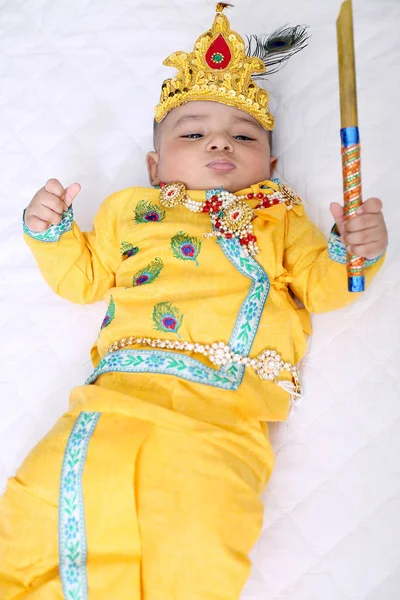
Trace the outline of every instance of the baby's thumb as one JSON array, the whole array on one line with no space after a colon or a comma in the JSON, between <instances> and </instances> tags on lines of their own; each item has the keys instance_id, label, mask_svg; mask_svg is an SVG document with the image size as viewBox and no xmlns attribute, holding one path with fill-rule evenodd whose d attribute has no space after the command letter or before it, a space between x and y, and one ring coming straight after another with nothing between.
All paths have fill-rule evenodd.
<instances>
[{"instance_id":1,"label":"baby's thumb","mask_svg":"<svg viewBox=\"0 0 400 600\"><path fill-rule=\"evenodd\" d=\"M79 193L81 191L81 187L79 183L74 183L64 189L63 199L67 208L69 208L75 198Z\"/></svg>"},{"instance_id":2,"label":"baby's thumb","mask_svg":"<svg viewBox=\"0 0 400 600\"><path fill-rule=\"evenodd\" d=\"M337 203L331 203L330 207L330 211L334 219L335 219L336 225L340 235L342 235L344 227L343 228L344 222L344 210L343 206Z\"/></svg>"}]
</instances>

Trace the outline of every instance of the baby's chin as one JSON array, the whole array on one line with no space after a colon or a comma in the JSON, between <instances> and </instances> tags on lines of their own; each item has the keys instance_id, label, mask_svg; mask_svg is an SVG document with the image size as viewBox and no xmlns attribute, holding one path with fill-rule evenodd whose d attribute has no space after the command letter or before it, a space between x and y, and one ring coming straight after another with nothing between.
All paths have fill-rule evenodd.
<instances>
[{"instance_id":1,"label":"baby's chin","mask_svg":"<svg viewBox=\"0 0 400 600\"><path fill-rule=\"evenodd\" d=\"M221 173L215 174L211 173L206 176L193 177L193 173L188 177L181 176L181 178L168 181L165 183L171 183L174 181L182 181L188 190L206 190L222 188L233 193L249 188L250 186L266 179L268 179L268 176L262 177L254 181L244 177L238 177L233 173Z\"/></svg>"}]
</instances>

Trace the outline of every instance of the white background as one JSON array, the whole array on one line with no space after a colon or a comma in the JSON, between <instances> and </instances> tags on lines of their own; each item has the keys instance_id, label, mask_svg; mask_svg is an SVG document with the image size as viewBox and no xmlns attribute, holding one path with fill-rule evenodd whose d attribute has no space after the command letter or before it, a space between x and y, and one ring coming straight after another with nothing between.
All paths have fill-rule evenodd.
<instances>
[{"instance_id":1,"label":"white background","mask_svg":"<svg viewBox=\"0 0 400 600\"><path fill-rule=\"evenodd\" d=\"M91 369L88 350L97 335L106 305L77 306L55 296L43 281L21 236L21 213L38 189L54 176L66 186L77 180L83 187L75 202L75 215L82 229L89 229L100 202L113 191L136 185L148 185L144 154L152 148L152 109L157 102L163 78L173 76L173 70L162 66L162 60L177 49L190 51L197 36L211 26L215 3L203 0L91 0L0 0L0 362L0 492L30 449L67 408L70 388L82 384ZM276 468L265 496L265 526L260 540L252 552L254 569L242 597L267 600L397 600L400 593L400 469L399 326L400 218L398 186L399 169L400 9L399 0L354 0L364 198L376 195L383 200L390 238L386 264L365 295L353 307L313 317L314 334L304 366L306 397L289 423L271 426L271 437L277 453ZM340 8L339 0L236 0L236 7L228 13L233 28L244 34L269 32L285 24L309 24L312 37L308 47L270 80L271 105L277 121L273 147L280 158L279 174L303 196L308 213L327 235L332 224L329 203L342 200L339 105L335 22Z\"/></svg>"}]
</instances>

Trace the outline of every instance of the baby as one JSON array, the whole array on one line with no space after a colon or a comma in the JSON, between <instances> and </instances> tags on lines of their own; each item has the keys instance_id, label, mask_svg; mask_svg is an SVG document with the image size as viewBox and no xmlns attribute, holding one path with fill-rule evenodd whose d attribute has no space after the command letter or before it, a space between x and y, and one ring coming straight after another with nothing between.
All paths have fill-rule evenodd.
<instances>
[{"instance_id":1,"label":"baby","mask_svg":"<svg viewBox=\"0 0 400 600\"><path fill-rule=\"evenodd\" d=\"M72 205L81 188L77 182L65 188L53 178L35 195L24 214L25 237L47 282L58 294L75 302L94 302L106 297L109 306L91 354L95 369L85 384L72 390L69 410L24 461L0 502L0 598L80 599L141 598L148 600L238 599L251 568L248 555L262 528L263 508L260 497L273 471L274 460L266 422L286 420L291 405L301 393L297 364L306 350L306 335L311 333L309 313L337 309L358 298L347 291L346 248L367 259L366 278L368 284L383 263L388 238L379 198L367 199L358 215L345 224L341 205L330 205L336 225L328 242L309 220L295 191L272 178L277 160L271 153L272 116L267 109L268 95L245 74L262 70L261 59L244 56L243 41L231 28L219 4L213 28L198 39L193 54L176 53L167 60L181 71L174 80L165 81L156 114L154 149L146 155L151 188L129 188L110 195L101 206L90 233L82 232L73 219Z\"/></svg>"}]
</instances>

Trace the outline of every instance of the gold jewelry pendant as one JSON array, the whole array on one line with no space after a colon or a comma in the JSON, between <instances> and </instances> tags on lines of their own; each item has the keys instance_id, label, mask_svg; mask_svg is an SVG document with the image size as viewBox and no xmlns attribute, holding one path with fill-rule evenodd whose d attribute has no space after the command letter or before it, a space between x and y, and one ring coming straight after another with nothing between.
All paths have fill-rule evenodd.
<instances>
[{"instance_id":1,"label":"gold jewelry pendant","mask_svg":"<svg viewBox=\"0 0 400 600\"><path fill-rule=\"evenodd\" d=\"M164 185L160 190L160 204L168 208L170 208L182 203L185 198L186 194L186 188L184 184L180 182L176 182Z\"/></svg>"},{"instance_id":2,"label":"gold jewelry pendant","mask_svg":"<svg viewBox=\"0 0 400 600\"><path fill-rule=\"evenodd\" d=\"M222 225L230 232L235 233L242 230L250 224L254 216L252 208L248 205L240 200L232 202L227 208L223 208L223 216L220 220Z\"/></svg>"},{"instance_id":3,"label":"gold jewelry pendant","mask_svg":"<svg viewBox=\"0 0 400 600\"><path fill-rule=\"evenodd\" d=\"M302 204L301 200L297 194L291 187L286 184L281 184L280 187L280 191L285 201L287 208L291 208L292 204L297 205Z\"/></svg>"}]
</instances>

